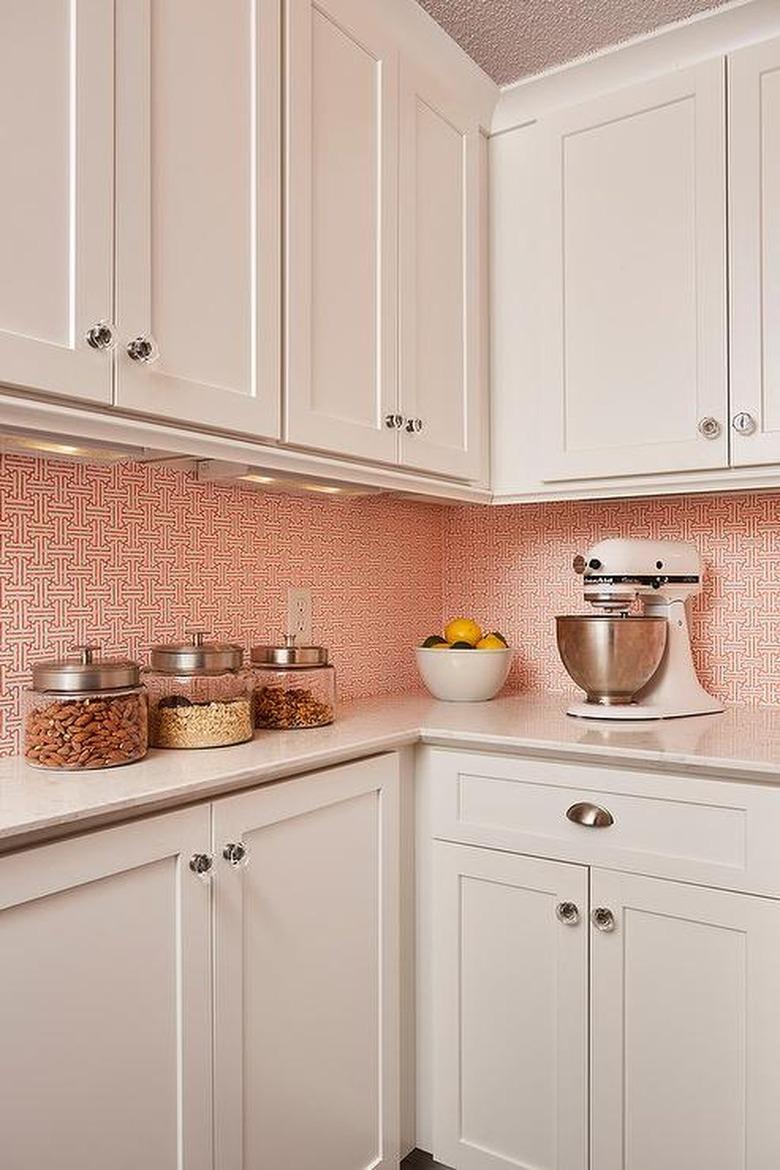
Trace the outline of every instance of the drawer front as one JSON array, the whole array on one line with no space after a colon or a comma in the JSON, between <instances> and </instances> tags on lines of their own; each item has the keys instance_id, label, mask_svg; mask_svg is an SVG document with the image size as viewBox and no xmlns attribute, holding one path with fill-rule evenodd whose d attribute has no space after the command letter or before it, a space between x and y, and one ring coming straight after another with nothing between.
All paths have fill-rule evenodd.
<instances>
[{"instance_id":1,"label":"drawer front","mask_svg":"<svg viewBox=\"0 0 780 1170\"><path fill-rule=\"evenodd\" d=\"M422 750L421 773L430 801L430 822L434 837L539 856L547 856L727 888L780 895L780 788L655 773L427 748Z\"/></svg>"}]
</instances>

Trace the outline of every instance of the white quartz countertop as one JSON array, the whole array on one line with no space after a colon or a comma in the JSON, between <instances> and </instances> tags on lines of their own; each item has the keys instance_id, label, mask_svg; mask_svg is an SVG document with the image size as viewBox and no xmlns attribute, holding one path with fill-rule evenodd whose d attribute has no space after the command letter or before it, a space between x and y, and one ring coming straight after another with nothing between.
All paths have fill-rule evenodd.
<instances>
[{"instance_id":1,"label":"white quartz countertop","mask_svg":"<svg viewBox=\"0 0 780 1170\"><path fill-rule=\"evenodd\" d=\"M479 704L442 703L420 694L365 699L340 707L338 721L328 728L285 732L258 732L251 743L229 748L188 751L153 750L138 764L113 769L64 773L32 769L19 758L0 759L0 849L8 849L47 837L84 829L110 820L140 815L419 742L470 749L577 760L769 784L780 784L780 708L730 708L721 715L627 724L577 719L565 715L567 696L510 696Z\"/></svg>"}]
</instances>

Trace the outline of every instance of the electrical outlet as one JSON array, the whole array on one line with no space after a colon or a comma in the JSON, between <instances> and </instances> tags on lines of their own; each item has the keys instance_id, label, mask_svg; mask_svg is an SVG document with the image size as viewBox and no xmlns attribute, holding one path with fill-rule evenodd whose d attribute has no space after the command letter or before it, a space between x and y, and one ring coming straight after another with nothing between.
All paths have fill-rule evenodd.
<instances>
[{"instance_id":1,"label":"electrical outlet","mask_svg":"<svg viewBox=\"0 0 780 1170\"><path fill-rule=\"evenodd\" d=\"M288 592L288 623L287 632L294 634L298 645L310 645L312 641L312 598L310 589L290 588Z\"/></svg>"}]
</instances>

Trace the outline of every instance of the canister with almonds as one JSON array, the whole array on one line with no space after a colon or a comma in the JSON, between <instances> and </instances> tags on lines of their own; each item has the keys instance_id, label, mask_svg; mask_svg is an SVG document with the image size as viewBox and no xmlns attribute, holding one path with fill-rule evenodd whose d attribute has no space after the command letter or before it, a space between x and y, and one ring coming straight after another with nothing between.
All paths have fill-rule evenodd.
<instances>
[{"instance_id":1,"label":"canister with almonds","mask_svg":"<svg viewBox=\"0 0 780 1170\"><path fill-rule=\"evenodd\" d=\"M139 760L146 754L148 743L146 691L140 683L140 666L132 661L98 658L99 646L86 645L72 647L79 657L38 663L33 666L32 687L24 692L24 757L31 766L59 770L75 770L114 767Z\"/></svg>"}]
</instances>

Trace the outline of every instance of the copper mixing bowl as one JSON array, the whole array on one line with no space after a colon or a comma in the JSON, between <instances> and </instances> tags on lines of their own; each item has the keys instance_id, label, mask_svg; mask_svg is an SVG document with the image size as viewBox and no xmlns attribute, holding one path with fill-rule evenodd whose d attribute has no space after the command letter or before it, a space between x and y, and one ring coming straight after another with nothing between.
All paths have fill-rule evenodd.
<instances>
[{"instance_id":1,"label":"copper mixing bowl","mask_svg":"<svg viewBox=\"0 0 780 1170\"><path fill-rule=\"evenodd\" d=\"M557 644L562 661L572 680L585 691L589 703L605 705L627 704L651 680L662 660L667 642L667 620L661 616L569 615L556 617Z\"/></svg>"}]
</instances>

